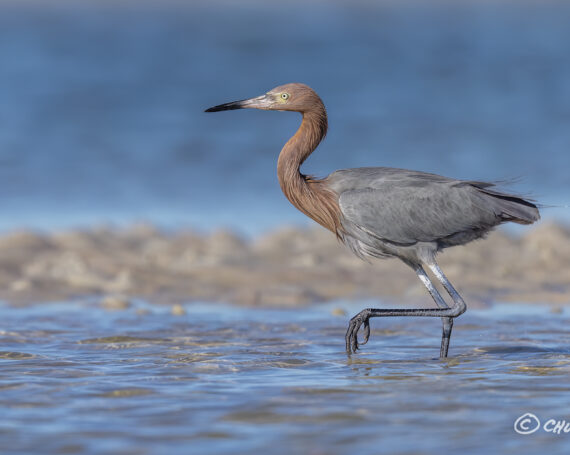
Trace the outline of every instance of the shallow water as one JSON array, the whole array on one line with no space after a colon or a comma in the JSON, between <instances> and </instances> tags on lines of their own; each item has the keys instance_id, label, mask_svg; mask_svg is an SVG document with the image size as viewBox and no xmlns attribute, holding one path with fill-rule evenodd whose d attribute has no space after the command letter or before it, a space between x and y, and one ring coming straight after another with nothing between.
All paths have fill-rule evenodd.
<instances>
[{"instance_id":1,"label":"shallow water","mask_svg":"<svg viewBox=\"0 0 570 455\"><path fill-rule=\"evenodd\" d=\"M175 316L168 307L139 302L122 311L104 311L95 301L23 307L0 306L0 401L0 450L4 453L152 454L223 453L250 453L269 450L273 453L343 454L348 453L442 453L455 449L471 453L568 453L570 434L552 434L541 430L529 435L517 435L512 426L519 416L530 411L541 419L570 419L568 394L570 365L569 311L553 312L546 306L498 305L488 310L470 310L456 322L449 360L437 360L440 326L437 320L397 318L372 322L373 331L370 343L350 359L343 351L343 336L348 316L335 316L331 310L341 308L352 314L368 304L339 302L295 310L251 309L220 305L188 304L185 315Z\"/></svg>"}]
</instances>

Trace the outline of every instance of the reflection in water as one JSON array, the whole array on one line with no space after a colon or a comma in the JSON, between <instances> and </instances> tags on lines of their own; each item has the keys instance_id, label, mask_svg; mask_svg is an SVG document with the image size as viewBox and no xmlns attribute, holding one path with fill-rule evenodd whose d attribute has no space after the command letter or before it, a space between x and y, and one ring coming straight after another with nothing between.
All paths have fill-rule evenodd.
<instances>
[{"instance_id":1,"label":"reflection in water","mask_svg":"<svg viewBox=\"0 0 570 455\"><path fill-rule=\"evenodd\" d=\"M251 309L217 305L187 304L185 315L175 316L164 306L139 303L121 311L106 311L96 304L84 303L1 308L0 397L3 412L0 421L0 448L16 440L19 452L66 453L157 453L165 450L169 453L246 453L270 449L276 453L433 453L460 448L464 453L479 453L493 445L508 448L503 453L535 453L539 449L561 454L569 442L564 435L537 434L523 438L515 433L512 425L518 416L529 411L543 418L568 419L566 397L569 391L570 355L567 311L553 315L544 306L495 306L491 310L471 311L458 320L449 360L437 360L440 321L394 319L376 322L370 342L362 352L349 358L342 350L346 318L330 315L339 305L349 314L360 308L361 303L314 306L301 310Z\"/></svg>"}]
</instances>

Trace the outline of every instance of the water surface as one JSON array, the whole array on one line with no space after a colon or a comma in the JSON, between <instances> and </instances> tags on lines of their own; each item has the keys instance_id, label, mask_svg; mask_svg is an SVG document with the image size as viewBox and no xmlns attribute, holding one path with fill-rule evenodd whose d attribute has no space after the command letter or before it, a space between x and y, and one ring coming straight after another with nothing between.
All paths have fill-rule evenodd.
<instances>
[{"instance_id":1,"label":"water surface","mask_svg":"<svg viewBox=\"0 0 570 455\"><path fill-rule=\"evenodd\" d=\"M546 306L500 305L484 310L470 310L455 323L449 360L438 360L440 325L439 320L397 318L372 321L373 332L369 344L357 355L349 357L343 352L343 337L348 316L333 316L332 309L343 309L352 314L371 302L318 305L296 310L251 309L220 305L187 304L185 315L173 316L169 307L138 302L124 311L107 312L93 301L62 304L41 304L24 308L0 306L0 406L0 448L3 453L84 454L168 454L250 453L371 454L448 453L456 449L466 454L495 453L513 454L568 453L570 434L557 435L541 431L528 435L517 435L512 426L519 416L530 411L544 421L551 418L568 420L570 359L569 311L553 312Z\"/></svg>"}]
</instances>

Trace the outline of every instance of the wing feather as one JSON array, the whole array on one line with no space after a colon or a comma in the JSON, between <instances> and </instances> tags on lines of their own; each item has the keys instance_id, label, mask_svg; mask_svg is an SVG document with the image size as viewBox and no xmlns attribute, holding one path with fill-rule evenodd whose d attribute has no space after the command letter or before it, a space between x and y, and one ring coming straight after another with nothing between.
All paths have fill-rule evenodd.
<instances>
[{"instance_id":1,"label":"wing feather","mask_svg":"<svg viewBox=\"0 0 570 455\"><path fill-rule=\"evenodd\" d=\"M427 242L434 241L463 232L489 229L502 221L491 205L484 202L485 195L474 186L465 182L443 178L439 179L429 178L430 174L418 175L407 175L399 179L391 178L386 180L375 179L372 186L342 191L339 196L339 205L344 217L351 223L376 238L398 244L413 244L419 241Z\"/></svg>"}]
</instances>

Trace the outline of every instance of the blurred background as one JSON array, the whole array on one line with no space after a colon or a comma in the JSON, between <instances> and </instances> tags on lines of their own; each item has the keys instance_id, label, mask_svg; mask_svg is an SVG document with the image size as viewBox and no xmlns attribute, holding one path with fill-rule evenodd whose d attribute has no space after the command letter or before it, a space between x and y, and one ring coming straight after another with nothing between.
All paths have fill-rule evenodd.
<instances>
[{"instance_id":1,"label":"blurred background","mask_svg":"<svg viewBox=\"0 0 570 455\"><path fill-rule=\"evenodd\" d=\"M275 173L277 156L284 142L295 132L300 120L298 114L250 111L206 114L202 111L212 105L261 94L279 84L296 81L309 84L320 94L328 108L330 131L324 143L303 167L304 172L323 176L339 168L375 165L411 168L461 178L494 180L520 178L512 189L558 207L545 210L544 217L569 220L570 163L570 2L561 1L318 1L118 1L0 1L0 231L23 227L52 230L101 224L123 225L144 220L165 228L189 227L204 230L226 227L251 236L283 224L310 224L281 194Z\"/></svg>"},{"instance_id":2,"label":"blurred background","mask_svg":"<svg viewBox=\"0 0 570 455\"><path fill-rule=\"evenodd\" d=\"M511 189L557 207L543 209L543 217L568 223L570 213L570 1L479 0L0 0L0 453L112 455L263 454L503 454L507 455L568 454L568 437L539 431L525 438L515 433L521 415L563 421L568 415L570 360L570 229L545 223L520 237L497 234L466 249L453 249L442 258L442 266L471 306L454 331L449 361L436 361L441 328L436 318L374 320L371 341L358 356L346 357L343 338L348 318L365 307L430 306L424 287L401 261L377 261L373 267L348 253L325 230L278 230L283 225L316 226L282 196L276 176L277 153L301 123L299 114L248 110L205 114L209 106L259 95L286 82L305 82L321 94L329 113L329 135L302 170L322 177L339 168L377 165L417 169L465 179L492 180L517 179ZM100 225L131 226L126 229L94 229Z\"/></svg>"}]
</instances>

